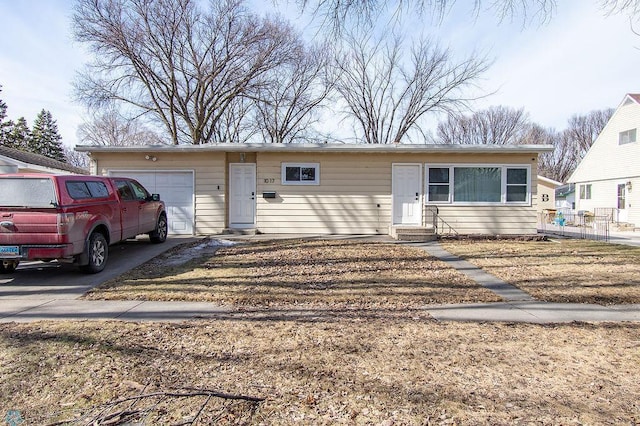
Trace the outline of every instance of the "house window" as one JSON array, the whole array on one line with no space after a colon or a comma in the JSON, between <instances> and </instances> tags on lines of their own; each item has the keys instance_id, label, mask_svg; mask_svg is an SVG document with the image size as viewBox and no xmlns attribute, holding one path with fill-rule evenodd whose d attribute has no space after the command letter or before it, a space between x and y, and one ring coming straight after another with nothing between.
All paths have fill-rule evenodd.
<instances>
[{"instance_id":1,"label":"house window","mask_svg":"<svg viewBox=\"0 0 640 426\"><path fill-rule=\"evenodd\" d=\"M508 204L513 203L528 203L530 198L530 170L529 166L523 167L493 166L470 166L449 166L427 167L427 186L428 190L427 201L433 203L457 203L466 204L487 203L491 204L502 203Z\"/></svg>"},{"instance_id":2,"label":"house window","mask_svg":"<svg viewBox=\"0 0 640 426\"><path fill-rule=\"evenodd\" d=\"M627 144L636 142L636 129L629 129L631 130L624 131L619 133L619 145Z\"/></svg>"},{"instance_id":3,"label":"house window","mask_svg":"<svg viewBox=\"0 0 640 426\"><path fill-rule=\"evenodd\" d=\"M526 202L528 193L528 184L527 186L528 174L527 169L521 168L507 168L506 185L506 202Z\"/></svg>"},{"instance_id":4,"label":"house window","mask_svg":"<svg viewBox=\"0 0 640 426\"><path fill-rule=\"evenodd\" d=\"M295 185L319 185L319 163L282 163L282 184Z\"/></svg>"},{"instance_id":5,"label":"house window","mask_svg":"<svg viewBox=\"0 0 640 426\"><path fill-rule=\"evenodd\" d=\"M583 200L590 200L592 195L591 193L592 188L592 184L586 184L584 185L580 185L580 199Z\"/></svg>"},{"instance_id":6,"label":"house window","mask_svg":"<svg viewBox=\"0 0 640 426\"><path fill-rule=\"evenodd\" d=\"M428 201L433 202L450 202L450 189L449 168L428 168Z\"/></svg>"}]
</instances>

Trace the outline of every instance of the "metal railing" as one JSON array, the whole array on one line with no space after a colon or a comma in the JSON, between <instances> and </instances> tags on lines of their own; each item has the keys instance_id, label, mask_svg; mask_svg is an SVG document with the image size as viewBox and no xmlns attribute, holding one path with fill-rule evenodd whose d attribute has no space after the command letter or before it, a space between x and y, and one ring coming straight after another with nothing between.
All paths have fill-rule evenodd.
<instances>
[{"instance_id":1,"label":"metal railing","mask_svg":"<svg viewBox=\"0 0 640 426\"><path fill-rule=\"evenodd\" d=\"M425 206L425 212L424 216L425 226L433 226L437 235L458 235L458 232L448 223L439 215L439 210L437 206Z\"/></svg>"},{"instance_id":2,"label":"metal railing","mask_svg":"<svg viewBox=\"0 0 640 426\"><path fill-rule=\"evenodd\" d=\"M594 208L594 215L597 216L602 216L607 217L609 222L612 223L618 223L620 222L619 217L619 209L617 208Z\"/></svg>"},{"instance_id":3,"label":"metal railing","mask_svg":"<svg viewBox=\"0 0 640 426\"><path fill-rule=\"evenodd\" d=\"M611 221L609 215L596 215L586 212L581 214L575 213L553 213L543 212L538 214L538 228L540 232L544 233L583 239L587 239L601 241L609 241L610 235L609 225Z\"/></svg>"}]
</instances>

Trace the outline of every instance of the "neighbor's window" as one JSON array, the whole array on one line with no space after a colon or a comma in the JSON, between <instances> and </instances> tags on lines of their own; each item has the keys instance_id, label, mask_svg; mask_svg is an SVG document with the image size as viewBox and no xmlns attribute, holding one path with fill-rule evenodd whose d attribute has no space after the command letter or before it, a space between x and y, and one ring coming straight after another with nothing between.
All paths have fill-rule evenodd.
<instances>
[{"instance_id":1,"label":"neighbor's window","mask_svg":"<svg viewBox=\"0 0 640 426\"><path fill-rule=\"evenodd\" d=\"M592 185L590 184L586 184L584 185L580 185L580 199L583 200L587 200L591 199L592 193Z\"/></svg>"},{"instance_id":2,"label":"neighbor's window","mask_svg":"<svg viewBox=\"0 0 640 426\"><path fill-rule=\"evenodd\" d=\"M319 163L282 163L282 184L307 185L319 185Z\"/></svg>"},{"instance_id":3,"label":"neighbor's window","mask_svg":"<svg viewBox=\"0 0 640 426\"><path fill-rule=\"evenodd\" d=\"M473 166L449 166L427 167L427 186L428 190L427 201L434 203L525 203L529 201L530 187L529 180L530 167L484 166Z\"/></svg>"},{"instance_id":4,"label":"neighbor's window","mask_svg":"<svg viewBox=\"0 0 640 426\"><path fill-rule=\"evenodd\" d=\"M624 131L619 133L619 145L627 144L636 142L636 129L629 129L631 130Z\"/></svg>"}]
</instances>

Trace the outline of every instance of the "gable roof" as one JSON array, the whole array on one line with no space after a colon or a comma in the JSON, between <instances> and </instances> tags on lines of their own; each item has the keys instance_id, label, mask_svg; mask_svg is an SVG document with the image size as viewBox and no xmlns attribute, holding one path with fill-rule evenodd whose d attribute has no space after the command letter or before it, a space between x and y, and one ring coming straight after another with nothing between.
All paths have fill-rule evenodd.
<instances>
[{"instance_id":1,"label":"gable roof","mask_svg":"<svg viewBox=\"0 0 640 426\"><path fill-rule=\"evenodd\" d=\"M626 94L622 101L567 181L571 183L580 183L598 181L623 179L640 175L640 164L637 160L640 156L640 137L634 142L620 144L620 134L628 132L638 133L640 129L640 94Z\"/></svg>"},{"instance_id":2,"label":"gable roof","mask_svg":"<svg viewBox=\"0 0 640 426\"><path fill-rule=\"evenodd\" d=\"M3 159L22 168L34 168L38 170L50 172L53 171L80 174L88 174L87 170L73 166L69 164L59 161L50 158L39 154L28 152L0 145L0 160Z\"/></svg>"},{"instance_id":3,"label":"gable roof","mask_svg":"<svg viewBox=\"0 0 640 426\"><path fill-rule=\"evenodd\" d=\"M628 104L631 101L640 104L640 94L627 94L623 100L622 103L622 105Z\"/></svg>"}]
</instances>

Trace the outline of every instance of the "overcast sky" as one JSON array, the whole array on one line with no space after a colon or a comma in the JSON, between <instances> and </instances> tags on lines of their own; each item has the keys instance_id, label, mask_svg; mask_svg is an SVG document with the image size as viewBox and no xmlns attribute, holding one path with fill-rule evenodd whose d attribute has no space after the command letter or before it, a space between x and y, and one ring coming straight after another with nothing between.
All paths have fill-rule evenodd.
<instances>
[{"instance_id":1,"label":"overcast sky","mask_svg":"<svg viewBox=\"0 0 640 426\"><path fill-rule=\"evenodd\" d=\"M533 121L545 126L562 129L572 114L584 114L592 110L617 107L625 93L640 93L640 37L632 32L628 18L620 15L606 17L595 0L559 0L556 14L547 24L529 23L524 29L522 19L502 23L490 13L481 13L477 19L465 8L468 1L461 1L440 25L434 26L426 17L423 24L414 23L416 32L423 32L463 56L475 50L495 60L481 83L483 91L496 93L477 103L476 108L485 108L491 105L503 105L525 109ZM0 97L7 104L9 118L15 120L24 115L30 126L41 109L49 110L57 121L64 143L71 146L77 144L76 129L83 120L84 109L72 101L72 80L86 59L82 47L73 41L70 21L72 0L0 0L0 83L2 90ZM271 0L264 0L262 8L272 7Z\"/></svg>"}]
</instances>

